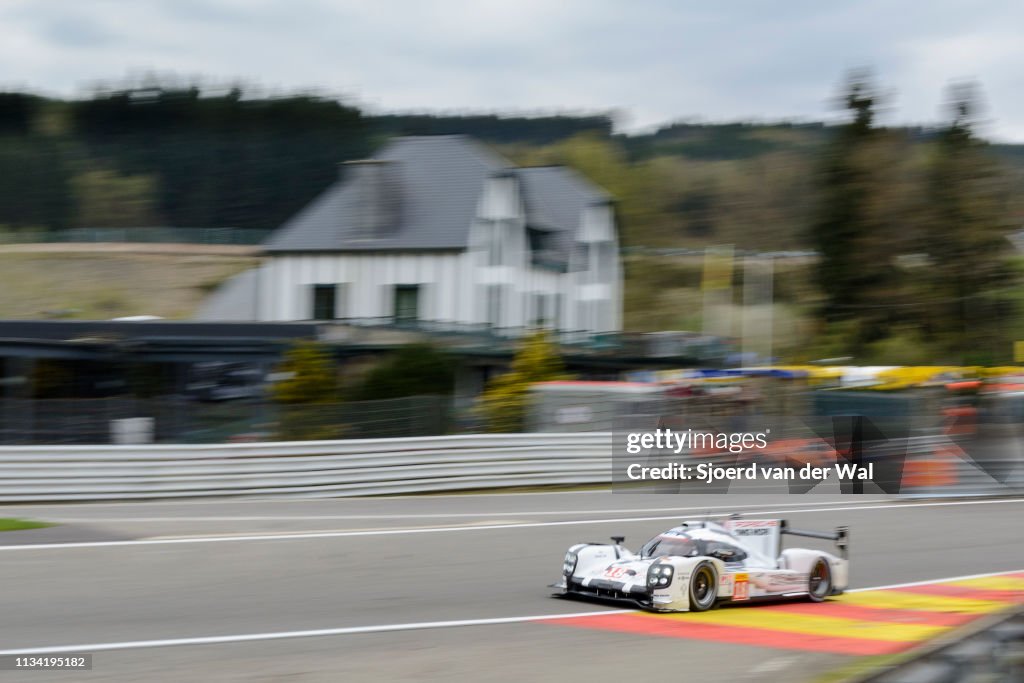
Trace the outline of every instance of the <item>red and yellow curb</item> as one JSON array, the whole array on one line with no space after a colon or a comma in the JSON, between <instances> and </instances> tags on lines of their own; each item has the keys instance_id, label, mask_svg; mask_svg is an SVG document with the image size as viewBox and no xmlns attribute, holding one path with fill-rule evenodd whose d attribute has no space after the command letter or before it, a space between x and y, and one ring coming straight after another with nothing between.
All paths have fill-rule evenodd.
<instances>
[{"instance_id":1,"label":"red and yellow curb","mask_svg":"<svg viewBox=\"0 0 1024 683\"><path fill-rule=\"evenodd\" d=\"M700 613L656 614L641 612L609 614L550 620L544 623L615 632L759 646L773 648L853 655L884 655L902 652L964 624L1016 604L1024 604L1024 572L849 593L821 603L798 602L732 607Z\"/></svg>"}]
</instances>

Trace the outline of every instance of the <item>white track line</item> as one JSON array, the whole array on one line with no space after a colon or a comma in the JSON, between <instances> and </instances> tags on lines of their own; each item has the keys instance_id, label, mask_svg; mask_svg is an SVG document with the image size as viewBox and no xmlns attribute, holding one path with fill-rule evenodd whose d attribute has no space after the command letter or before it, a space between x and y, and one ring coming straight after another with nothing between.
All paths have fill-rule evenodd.
<instances>
[{"instance_id":1,"label":"white track line","mask_svg":"<svg viewBox=\"0 0 1024 683\"><path fill-rule=\"evenodd\" d=\"M736 505L695 506L677 507L592 509L586 510L554 510L517 512L513 511L487 512L428 513L422 514L410 513L406 514L308 515L202 516L111 517L85 517L50 515L36 515L48 521L91 523L146 523L171 521L180 522L233 521L286 521L408 519L430 519L501 517L529 517L567 515L594 515L627 513L705 511L734 510L777 507L784 504L794 508L818 506L849 505L849 500L796 503L771 503ZM870 503L888 503L889 499L867 500Z\"/></svg>"},{"instance_id":2,"label":"white track line","mask_svg":"<svg viewBox=\"0 0 1024 683\"><path fill-rule=\"evenodd\" d=\"M632 613L638 610L623 609L612 610L540 615L394 624L307 630L149 640L35 647L19 649L0 650L0 656L19 655L39 655L69 653L91 653L104 651L176 646L220 644L300 638L379 633L402 631L440 629L460 627L495 625L580 618L593 616ZM944 578L901 584L854 589L847 592L860 592L916 586L1019 573L1021 570L1013 570Z\"/></svg>"},{"instance_id":3,"label":"white track line","mask_svg":"<svg viewBox=\"0 0 1024 683\"><path fill-rule=\"evenodd\" d=\"M853 589L848 589L846 592L852 593L879 590L889 590L950 582L1009 575L1024 572L1024 570L1010 570L1008 571L1003 571L983 573L939 579L917 581Z\"/></svg>"},{"instance_id":4,"label":"white track line","mask_svg":"<svg viewBox=\"0 0 1024 683\"><path fill-rule=\"evenodd\" d=\"M49 507L72 507L85 506L97 508L135 506L145 505L150 506L193 506L230 504L293 504L336 503L344 501L357 502L366 499L358 497L345 498L331 497L304 498L300 497L286 498L265 496L243 497L226 496L215 498L153 501L139 500L112 502L66 502L62 503L32 502L11 503L20 508ZM405 494L380 497L381 500L467 499L494 497L569 496L582 495L610 494L615 493L610 486L600 488L572 491L494 492L430 494ZM623 493L618 495L631 495Z\"/></svg>"},{"instance_id":5,"label":"white track line","mask_svg":"<svg viewBox=\"0 0 1024 683\"><path fill-rule=\"evenodd\" d=\"M186 544L314 539L437 533L485 531L547 527L678 520L679 515L659 516L494 524L396 529L352 530L337 530L302 532L235 535L194 536L114 541L100 541L34 544L0 546L0 551L28 551L41 550ZM957 501L919 503L904 503L872 505L791 509L759 510L757 514L798 514L818 512L852 511L981 505L1024 504L1023 499L1012 499Z\"/></svg>"},{"instance_id":6,"label":"white track line","mask_svg":"<svg viewBox=\"0 0 1024 683\"><path fill-rule=\"evenodd\" d=\"M295 638L346 635L473 626L508 624L588 616L627 613L634 611L624 609L563 614L512 617L412 623L278 632L156 640L41 647L18 650L0 650L0 655L27 654L46 654L62 652L75 652L90 653L98 651L188 645L196 645L258 641Z\"/></svg>"}]
</instances>

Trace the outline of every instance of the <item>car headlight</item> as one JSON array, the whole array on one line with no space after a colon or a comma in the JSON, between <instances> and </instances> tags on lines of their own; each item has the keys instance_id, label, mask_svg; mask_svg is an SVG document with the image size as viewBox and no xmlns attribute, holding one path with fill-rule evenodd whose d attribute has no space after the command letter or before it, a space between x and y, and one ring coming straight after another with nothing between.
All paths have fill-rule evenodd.
<instances>
[{"instance_id":1,"label":"car headlight","mask_svg":"<svg viewBox=\"0 0 1024 683\"><path fill-rule=\"evenodd\" d=\"M570 551L566 553L566 555L563 564L563 574L566 576L570 576L574 573L578 559L577 553Z\"/></svg>"},{"instance_id":2,"label":"car headlight","mask_svg":"<svg viewBox=\"0 0 1024 683\"><path fill-rule=\"evenodd\" d=\"M649 568L647 576L647 583L648 587L664 587L670 584L672 580L674 572L673 566L669 564L654 564Z\"/></svg>"}]
</instances>

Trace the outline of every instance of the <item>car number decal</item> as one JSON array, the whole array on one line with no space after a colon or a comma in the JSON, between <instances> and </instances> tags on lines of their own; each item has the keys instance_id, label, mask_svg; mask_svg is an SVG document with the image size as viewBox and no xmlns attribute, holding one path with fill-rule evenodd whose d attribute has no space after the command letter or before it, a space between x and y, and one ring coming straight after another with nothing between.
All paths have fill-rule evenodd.
<instances>
[{"instance_id":1,"label":"car number decal","mask_svg":"<svg viewBox=\"0 0 1024 683\"><path fill-rule=\"evenodd\" d=\"M735 601L749 600L749 577L747 573L736 573L734 576L732 600Z\"/></svg>"}]
</instances>

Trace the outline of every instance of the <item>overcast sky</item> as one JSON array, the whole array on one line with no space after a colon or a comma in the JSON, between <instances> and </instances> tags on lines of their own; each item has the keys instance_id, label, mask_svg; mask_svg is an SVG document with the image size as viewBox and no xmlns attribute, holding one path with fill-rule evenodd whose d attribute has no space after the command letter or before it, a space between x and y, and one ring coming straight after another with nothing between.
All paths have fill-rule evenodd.
<instances>
[{"instance_id":1,"label":"overcast sky","mask_svg":"<svg viewBox=\"0 0 1024 683\"><path fill-rule=\"evenodd\" d=\"M1024 142L1024 88L1022 82L1024 3L1012 0L858 0L89 0L0 0L0 87L67 96L85 93L91 86L149 72L220 82L239 80L278 92L312 90L342 97L375 111L465 110L510 112L617 111L617 121L629 131L675 120L820 120L834 117L830 102L849 68L871 67L882 87L891 93L885 123L926 123L940 120L945 88L953 80L973 79L981 84L990 138Z\"/></svg>"}]
</instances>

